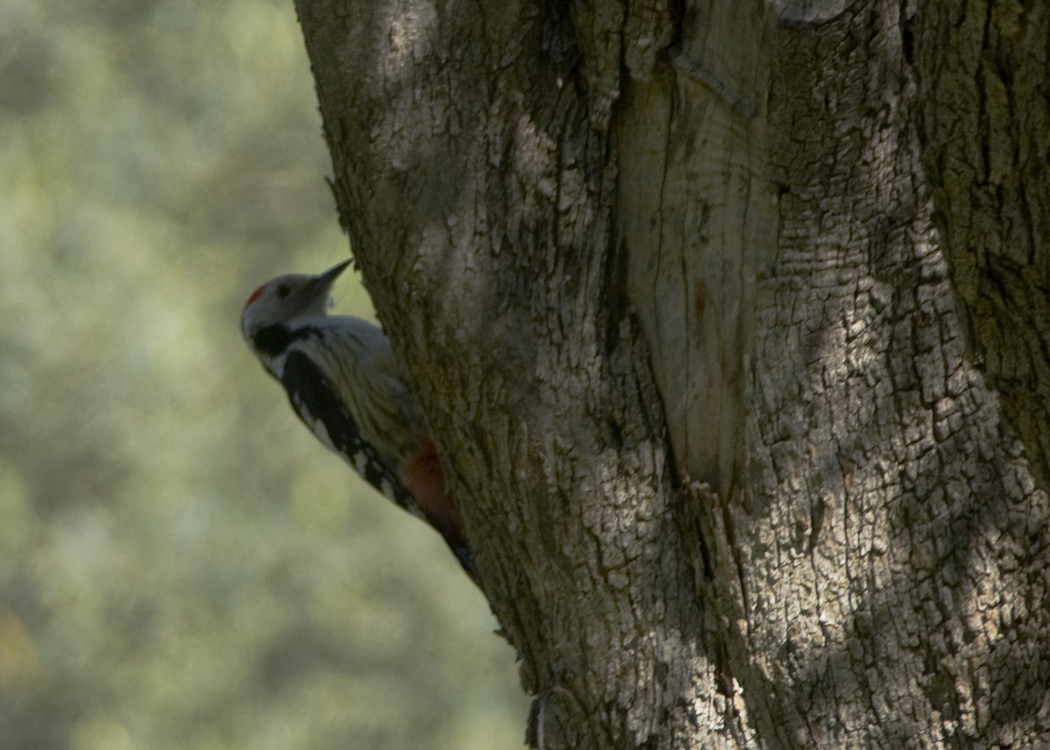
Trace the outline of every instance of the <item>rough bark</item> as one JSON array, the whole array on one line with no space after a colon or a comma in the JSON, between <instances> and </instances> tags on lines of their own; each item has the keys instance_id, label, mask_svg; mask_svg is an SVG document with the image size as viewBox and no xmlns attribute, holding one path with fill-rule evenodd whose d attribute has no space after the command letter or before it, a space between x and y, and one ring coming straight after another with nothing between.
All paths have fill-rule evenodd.
<instances>
[{"instance_id":1,"label":"rough bark","mask_svg":"<svg viewBox=\"0 0 1050 750\"><path fill-rule=\"evenodd\" d=\"M925 171L932 121L954 117L934 102L939 83L916 59L936 59L941 67L959 51L949 32L957 22L944 3L919 6L862 3L828 23L787 35L773 87L772 127L781 197L780 239L776 264L760 282L758 340L748 402L766 405L751 414L749 456L763 476L739 511L735 526L749 598L749 652L761 669L792 741L820 746L1038 746L1048 741L1048 700L1047 497L1036 481L1046 463L1036 444L1026 446L1003 403L994 367L967 340L965 292L958 294L958 238L968 236L967 222L949 219L953 231L937 231L938 185ZM1045 367L1046 350L1009 348L1017 357L1031 355ZM976 139L981 132L961 130L952 139ZM1039 42L1045 60L1045 19Z\"/></svg>"},{"instance_id":2,"label":"rough bark","mask_svg":"<svg viewBox=\"0 0 1050 750\"><path fill-rule=\"evenodd\" d=\"M475 553L485 592L522 662L523 686L537 698L530 737L550 748L1033 746L1050 741L1050 576L1048 536L1048 205L1047 11L1041 3L743 2L426 2L422 0L297 0L333 158L338 207L376 307L419 393Z\"/></svg>"}]
</instances>

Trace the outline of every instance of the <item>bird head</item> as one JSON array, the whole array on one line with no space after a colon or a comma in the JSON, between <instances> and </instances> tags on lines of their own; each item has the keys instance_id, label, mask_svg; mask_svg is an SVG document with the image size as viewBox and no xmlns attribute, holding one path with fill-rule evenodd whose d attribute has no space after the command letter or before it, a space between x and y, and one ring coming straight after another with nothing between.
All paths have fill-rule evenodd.
<instances>
[{"instance_id":1,"label":"bird head","mask_svg":"<svg viewBox=\"0 0 1050 750\"><path fill-rule=\"evenodd\" d=\"M246 339L252 341L259 332L274 325L288 324L299 318L326 314L331 286L349 264L348 259L317 275L301 274L289 274L278 277L257 288L247 300L242 315L242 330Z\"/></svg>"}]
</instances>

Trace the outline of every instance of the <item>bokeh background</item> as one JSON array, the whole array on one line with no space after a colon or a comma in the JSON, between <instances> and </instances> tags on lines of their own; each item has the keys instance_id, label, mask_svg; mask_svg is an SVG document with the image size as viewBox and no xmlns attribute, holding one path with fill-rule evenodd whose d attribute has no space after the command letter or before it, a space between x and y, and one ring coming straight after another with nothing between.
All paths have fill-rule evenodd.
<instances>
[{"instance_id":1,"label":"bokeh background","mask_svg":"<svg viewBox=\"0 0 1050 750\"><path fill-rule=\"evenodd\" d=\"M521 748L526 712L511 648L492 632L497 624L438 536L376 495L309 435L240 340L238 321L243 300L259 283L280 272L321 270L345 257L348 249L324 178L330 170L307 59L290 0L0 0L0 748L7 750L183 750ZM370 316L368 297L352 278L336 285L337 311Z\"/></svg>"}]
</instances>

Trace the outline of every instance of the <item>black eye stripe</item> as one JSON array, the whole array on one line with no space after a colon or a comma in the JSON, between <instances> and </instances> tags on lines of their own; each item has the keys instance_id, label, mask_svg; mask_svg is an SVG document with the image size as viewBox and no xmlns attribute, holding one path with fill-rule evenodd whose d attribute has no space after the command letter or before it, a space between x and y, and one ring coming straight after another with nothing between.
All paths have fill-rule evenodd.
<instances>
[{"instance_id":1,"label":"black eye stripe","mask_svg":"<svg viewBox=\"0 0 1050 750\"><path fill-rule=\"evenodd\" d=\"M285 283L281 283L276 287L275 292L278 298L282 299L286 298L289 294L291 290L289 286Z\"/></svg>"}]
</instances>

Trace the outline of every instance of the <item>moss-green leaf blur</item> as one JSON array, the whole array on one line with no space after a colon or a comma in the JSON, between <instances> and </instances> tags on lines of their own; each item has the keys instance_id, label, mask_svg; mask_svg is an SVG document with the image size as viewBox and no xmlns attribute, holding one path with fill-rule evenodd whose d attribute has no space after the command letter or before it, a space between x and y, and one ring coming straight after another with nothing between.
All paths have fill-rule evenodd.
<instances>
[{"instance_id":1,"label":"moss-green leaf blur","mask_svg":"<svg viewBox=\"0 0 1050 750\"><path fill-rule=\"evenodd\" d=\"M45 750L214 750L520 748L525 712L510 648L496 636L487 605L434 533L378 496L310 436L240 340L239 312L250 290L274 274L325 269L349 252L324 177L330 171L308 65L291 0L35 0L0 0L0 748ZM352 278L336 285L337 311L369 315L368 298Z\"/></svg>"}]
</instances>

